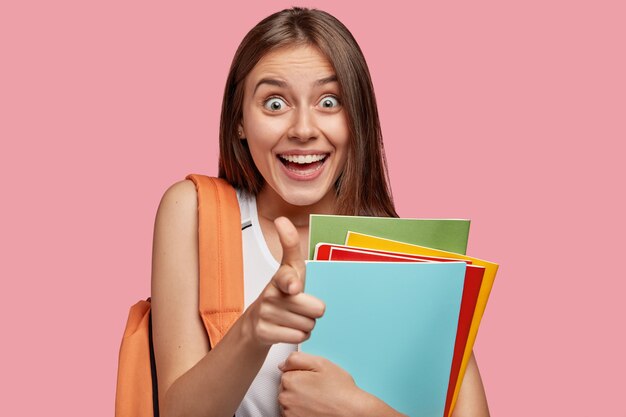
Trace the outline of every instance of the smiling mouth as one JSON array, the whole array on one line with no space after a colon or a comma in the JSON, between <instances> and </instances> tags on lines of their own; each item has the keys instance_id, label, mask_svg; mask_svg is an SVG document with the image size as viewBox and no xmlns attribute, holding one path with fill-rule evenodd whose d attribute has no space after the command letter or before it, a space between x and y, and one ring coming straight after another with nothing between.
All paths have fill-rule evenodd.
<instances>
[{"instance_id":1,"label":"smiling mouth","mask_svg":"<svg viewBox=\"0 0 626 417\"><path fill-rule=\"evenodd\" d=\"M296 155L278 154L278 158L287 169L295 174L305 176L310 174L318 170L323 166L329 155L330 154L320 154Z\"/></svg>"}]
</instances>

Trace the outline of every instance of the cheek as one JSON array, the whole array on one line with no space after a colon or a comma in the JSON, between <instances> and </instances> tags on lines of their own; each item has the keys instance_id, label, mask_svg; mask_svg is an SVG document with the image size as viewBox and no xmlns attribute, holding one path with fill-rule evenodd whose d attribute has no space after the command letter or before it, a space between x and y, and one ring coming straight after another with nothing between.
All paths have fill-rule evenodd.
<instances>
[{"instance_id":1,"label":"cheek","mask_svg":"<svg viewBox=\"0 0 626 417\"><path fill-rule=\"evenodd\" d=\"M270 150L276 144L284 129L280 120L268 120L268 118L251 112L250 114L244 116L246 121L244 125L247 138L249 142L249 146L258 150Z\"/></svg>"},{"instance_id":2,"label":"cheek","mask_svg":"<svg viewBox=\"0 0 626 417\"><path fill-rule=\"evenodd\" d=\"M349 130L346 118L344 117L338 117L332 119L328 121L326 127L326 131L332 142L337 151L345 153L349 144Z\"/></svg>"},{"instance_id":3,"label":"cheek","mask_svg":"<svg viewBox=\"0 0 626 417\"><path fill-rule=\"evenodd\" d=\"M257 137L248 137L248 147L254 163L258 170L265 176L266 176L268 172L268 168L271 162L268 160L271 156L271 148L265 144L264 144L262 140Z\"/></svg>"},{"instance_id":4,"label":"cheek","mask_svg":"<svg viewBox=\"0 0 626 417\"><path fill-rule=\"evenodd\" d=\"M333 126L334 136L334 142L333 144L339 157L337 172L336 174L339 175L343 172L348 158L350 142L350 137L347 119L344 114L344 116L335 121Z\"/></svg>"},{"instance_id":5,"label":"cheek","mask_svg":"<svg viewBox=\"0 0 626 417\"><path fill-rule=\"evenodd\" d=\"M271 152L274 142L272 139L272 129L265 123L260 123L253 118L247 118L244 125L248 146L255 162L258 163L261 158L266 158L268 153Z\"/></svg>"}]
</instances>

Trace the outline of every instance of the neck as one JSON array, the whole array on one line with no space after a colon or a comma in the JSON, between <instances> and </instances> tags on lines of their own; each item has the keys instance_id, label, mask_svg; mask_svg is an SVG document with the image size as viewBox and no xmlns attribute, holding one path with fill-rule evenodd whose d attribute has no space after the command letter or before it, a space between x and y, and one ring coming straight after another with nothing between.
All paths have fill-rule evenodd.
<instances>
[{"instance_id":1,"label":"neck","mask_svg":"<svg viewBox=\"0 0 626 417\"><path fill-rule=\"evenodd\" d=\"M293 205L287 202L269 186L266 183L257 196L257 205L258 215L272 222L277 218L282 216L286 217L298 228L309 227L309 214L334 214L336 198L333 188L319 201L311 205L303 206Z\"/></svg>"}]
</instances>

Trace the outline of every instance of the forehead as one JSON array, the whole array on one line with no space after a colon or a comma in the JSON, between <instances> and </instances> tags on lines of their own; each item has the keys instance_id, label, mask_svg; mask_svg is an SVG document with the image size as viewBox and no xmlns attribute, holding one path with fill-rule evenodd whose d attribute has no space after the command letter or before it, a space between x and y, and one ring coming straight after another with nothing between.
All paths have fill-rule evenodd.
<instances>
[{"instance_id":1,"label":"forehead","mask_svg":"<svg viewBox=\"0 0 626 417\"><path fill-rule=\"evenodd\" d=\"M287 80L291 78L296 78L305 76L320 77L327 77L335 73L331 64L317 47L305 45L283 47L272 51L262 57L249 74L246 81L246 85L250 87L259 79L269 76L279 77Z\"/></svg>"}]
</instances>

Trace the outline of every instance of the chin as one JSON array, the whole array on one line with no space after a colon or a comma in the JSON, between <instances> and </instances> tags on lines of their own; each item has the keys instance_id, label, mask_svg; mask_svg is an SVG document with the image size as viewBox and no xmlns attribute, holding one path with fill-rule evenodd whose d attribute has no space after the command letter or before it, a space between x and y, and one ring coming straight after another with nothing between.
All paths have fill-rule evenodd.
<instances>
[{"instance_id":1,"label":"chin","mask_svg":"<svg viewBox=\"0 0 626 417\"><path fill-rule=\"evenodd\" d=\"M310 206L314 205L319 202L323 199L323 195L315 195L308 193L299 193L286 195L283 198L287 203L291 205L303 207Z\"/></svg>"},{"instance_id":2,"label":"chin","mask_svg":"<svg viewBox=\"0 0 626 417\"><path fill-rule=\"evenodd\" d=\"M279 194L285 202L291 205L303 207L315 205L324 199L330 190L308 190L303 188L296 190L282 190Z\"/></svg>"}]
</instances>

